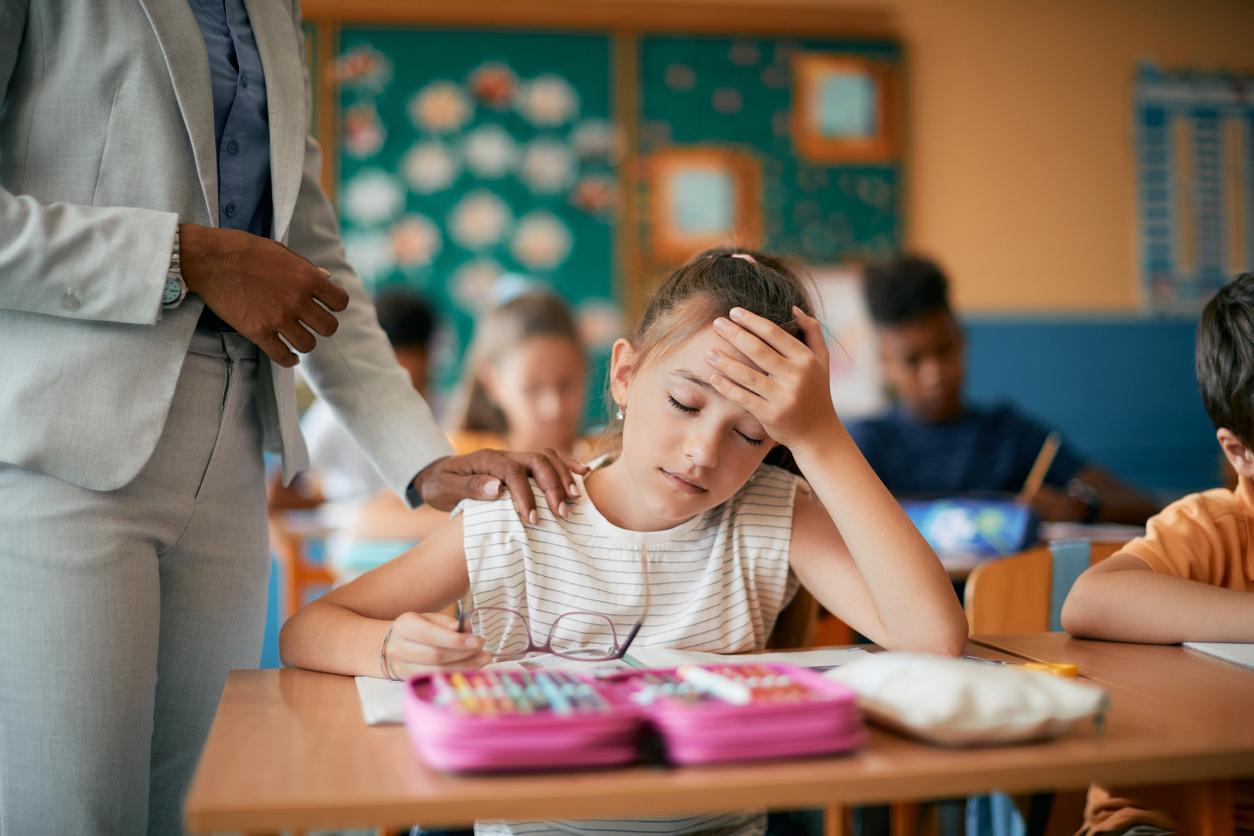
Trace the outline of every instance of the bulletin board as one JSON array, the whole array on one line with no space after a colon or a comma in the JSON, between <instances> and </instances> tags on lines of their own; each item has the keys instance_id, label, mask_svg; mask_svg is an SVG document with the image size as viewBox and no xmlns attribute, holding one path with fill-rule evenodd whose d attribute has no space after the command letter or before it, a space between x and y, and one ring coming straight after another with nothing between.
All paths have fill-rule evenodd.
<instances>
[{"instance_id":1,"label":"bulletin board","mask_svg":"<svg viewBox=\"0 0 1254 836\"><path fill-rule=\"evenodd\" d=\"M556 0L514 5L468 0L451 9L434 3L365 0L346 8L329 0L305 0L305 19L316 49L317 135L328 155L323 178L336 201L349 258L372 291L403 284L433 299L449 327L436 357L436 384L446 391L456 380L477 312L531 283L547 284L571 303L595 358L590 375L590 424L604 417L600 399L608 348L639 313L660 276L705 246L732 241L794 255L823 270L895 250L901 242L900 48L878 12L837 13L803 2L745 3L733 21L712 20L704 3L579 3Z\"/></svg>"},{"instance_id":2,"label":"bulletin board","mask_svg":"<svg viewBox=\"0 0 1254 836\"><path fill-rule=\"evenodd\" d=\"M1164 70L1146 63L1138 71L1134 98L1139 195L1140 262L1144 300L1150 312L1195 315L1214 292L1238 273L1254 269L1254 75L1192 70Z\"/></svg>"}]
</instances>

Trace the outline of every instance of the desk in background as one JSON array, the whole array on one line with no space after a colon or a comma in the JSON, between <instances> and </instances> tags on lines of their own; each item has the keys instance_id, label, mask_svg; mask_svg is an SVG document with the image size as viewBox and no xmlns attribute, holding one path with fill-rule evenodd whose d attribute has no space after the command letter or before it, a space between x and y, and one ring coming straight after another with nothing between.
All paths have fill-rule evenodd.
<instances>
[{"instance_id":1,"label":"desk in background","mask_svg":"<svg viewBox=\"0 0 1254 836\"><path fill-rule=\"evenodd\" d=\"M429 768L412 753L404 727L365 727L352 678L297 670L237 671L231 674L186 804L189 831L275 832L281 829L465 824L475 818L592 817L681 813L757 807L784 808L826 807L829 834L841 834L844 805L953 797L996 789L1012 792L1084 788L1092 779L1123 785L1220 780L1254 773L1254 725L1247 720L1254 701L1254 676L1235 677L1216 667L1226 663L1180 649L1122 645L1118 653L1094 651L1069 659L1075 647L1053 661L1077 661L1083 673L1109 688L1114 706L1100 737L1086 727L1049 743L968 750L934 748L873 727L867 746L849 757L696 768L633 767L595 772L485 777L447 776ZM975 639L966 652L990 658L1009 658L996 645L1053 656L1054 645L1033 646L1038 637ZM1159 695L1140 696L1149 681L1177 682Z\"/></svg>"}]
</instances>

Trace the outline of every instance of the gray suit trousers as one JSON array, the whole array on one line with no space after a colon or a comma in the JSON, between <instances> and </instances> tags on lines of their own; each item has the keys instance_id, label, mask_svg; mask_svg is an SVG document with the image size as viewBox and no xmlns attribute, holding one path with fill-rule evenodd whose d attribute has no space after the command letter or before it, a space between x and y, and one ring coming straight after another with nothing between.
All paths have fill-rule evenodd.
<instances>
[{"instance_id":1,"label":"gray suit trousers","mask_svg":"<svg viewBox=\"0 0 1254 836\"><path fill-rule=\"evenodd\" d=\"M77 487L45 474L0 463L0 762L0 836L52 833L111 834L180 834L182 802L230 668L254 668L259 660L269 570L260 421L257 410L257 348L238 336L196 333L181 371L168 420L155 451L136 479L118 490L102 492Z\"/></svg>"}]
</instances>

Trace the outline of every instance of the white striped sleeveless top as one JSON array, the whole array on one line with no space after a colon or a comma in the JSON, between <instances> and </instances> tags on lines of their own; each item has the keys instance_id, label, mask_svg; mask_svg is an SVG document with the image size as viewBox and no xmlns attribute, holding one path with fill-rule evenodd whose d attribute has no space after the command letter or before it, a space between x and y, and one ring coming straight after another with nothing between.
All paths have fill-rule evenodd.
<instances>
[{"instance_id":1,"label":"white striped sleeveless top","mask_svg":"<svg viewBox=\"0 0 1254 836\"><path fill-rule=\"evenodd\" d=\"M655 646L726 653L762 650L779 613L799 587L788 563L793 507L799 476L765 464L733 498L673 528L664 531L634 532L611 525L589 500L583 485L567 521L553 516L535 485L538 525L523 524L509 498L462 504L465 549L473 607L510 607L527 617L535 642L543 642L555 618L571 610L606 614L621 643L641 616L643 599L642 547L647 547L651 605L632 647ZM475 830L481 834L561 833L756 834L764 833L764 813L752 811L679 817L602 821L478 822ZM600 647L609 643L604 619L584 618L576 621L583 646ZM488 619L486 629L505 630L503 620ZM562 621L562 632L569 637L569 618ZM486 635L489 645L501 637Z\"/></svg>"}]
</instances>

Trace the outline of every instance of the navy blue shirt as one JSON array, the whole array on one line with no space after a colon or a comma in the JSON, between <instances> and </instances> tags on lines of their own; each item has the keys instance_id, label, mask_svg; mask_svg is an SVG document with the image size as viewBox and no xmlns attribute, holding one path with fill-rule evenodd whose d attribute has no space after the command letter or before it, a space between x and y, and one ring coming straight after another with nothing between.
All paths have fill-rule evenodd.
<instances>
[{"instance_id":1,"label":"navy blue shirt","mask_svg":"<svg viewBox=\"0 0 1254 836\"><path fill-rule=\"evenodd\" d=\"M206 45L212 90L218 168L219 226L265 236L270 234L272 210L269 135L266 89L260 55L243 0L189 0Z\"/></svg>"},{"instance_id":2,"label":"navy blue shirt","mask_svg":"<svg viewBox=\"0 0 1254 836\"><path fill-rule=\"evenodd\" d=\"M988 409L967 407L960 418L936 424L919 420L899 406L881 416L849 423L847 427L864 456L888 489L896 496L951 495L986 492L1017 493L1023 486L1049 431L1029 420L1006 404ZM1062 488L1087 464L1065 443L1061 444L1046 475L1045 484Z\"/></svg>"}]
</instances>

